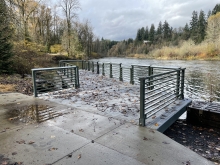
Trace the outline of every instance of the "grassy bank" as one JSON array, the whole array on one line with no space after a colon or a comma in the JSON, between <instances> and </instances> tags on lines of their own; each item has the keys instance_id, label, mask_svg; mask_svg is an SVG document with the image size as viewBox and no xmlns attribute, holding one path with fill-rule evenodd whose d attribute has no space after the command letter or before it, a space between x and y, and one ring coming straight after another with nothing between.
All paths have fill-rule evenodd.
<instances>
[{"instance_id":1,"label":"grassy bank","mask_svg":"<svg viewBox=\"0 0 220 165\"><path fill-rule=\"evenodd\" d=\"M183 60L220 60L220 49L219 44L220 46L220 41L212 42L202 42L201 44L195 45L193 41L191 40L190 40L182 42L179 46L174 46L168 47L170 46L165 46L160 49L156 49L151 51L147 54L136 54L130 55L127 57L140 58L147 58L162 59L166 60L170 59Z\"/></svg>"}]
</instances>

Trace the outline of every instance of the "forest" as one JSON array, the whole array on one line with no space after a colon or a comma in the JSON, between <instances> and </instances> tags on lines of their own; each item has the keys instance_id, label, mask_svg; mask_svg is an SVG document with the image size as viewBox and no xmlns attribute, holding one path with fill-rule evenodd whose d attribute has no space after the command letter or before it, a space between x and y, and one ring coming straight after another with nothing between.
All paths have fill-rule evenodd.
<instances>
[{"instance_id":1,"label":"forest","mask_svg":"<svg viewBox=\"0 0 220 165\"><path fill-rule=\"evenodd\" d=\"M220 43L220 12L220 4L216 4L216 6L206 14L205 14L203 10L199 11L193 11L190 22L186 23L184 27L174 28L170 26L166 19L164 22L160 21L157 27L153 24L149 26L143 27L137 30L136 38L134 39L130 38L130 39L119 42L111 48L108 52L108 56L126 56L140 58L146 58L169 59L220 59L220 51L219 47Z\"/></svg>"},{"instance_id":2,"label":"forest","mask_svg":"<svg viewBox=\"0 0 220 165\"><path fill-rule=\"evenodd\" d=\"M46 67L56 65L57 61L64 59L89 59L110 56L118 57L119 56L125 57L148 58L171 59L219 59L220 49L218 45L220 44L220 10L220 4L218 4L206 14L202 11L193 11L190 22L183 27L175 28L171 27L167 21L159 21L157 28L153 23L149 26L143 27L137 30L136 38L131 38L121 41L113 41L108 39L100 38L93 33L93 28L88 20L81 22L77 19L78 17L77 13L81 8L79 0L62 0L57 4L53 6L48 6L44 0L0 0L0 74L11 73L18 73L22 75L29 73L33 67Z\"/></svg>"}]
</instances>

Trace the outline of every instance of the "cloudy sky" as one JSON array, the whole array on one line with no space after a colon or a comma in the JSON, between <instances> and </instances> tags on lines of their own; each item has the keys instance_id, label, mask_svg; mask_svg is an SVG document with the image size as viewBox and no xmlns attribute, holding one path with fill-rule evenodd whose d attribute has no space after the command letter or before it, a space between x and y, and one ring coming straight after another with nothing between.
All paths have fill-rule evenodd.
<instances>
[{"instance_id":1,"label":"cloudy sky","mask_svg":"<svg viewBox=\"0 0 220 165\"><path fill-rule=\"evenodd\" d=\"M207 14L210 9L211 11L218 2L219 4L219 0L80 0L81 10L77 12L81 21L88 19L92 26L97 37L103 37L106 39L117 40L121 40L131 38L135 38L138 29L146 26L150 27L153 22L157 28L159 21L162 21L162 24L166 19L172 27L177 28L184 25L190 21L192 14L193 10L198 11L203 10Z\"/></svg>"}]
</instances>

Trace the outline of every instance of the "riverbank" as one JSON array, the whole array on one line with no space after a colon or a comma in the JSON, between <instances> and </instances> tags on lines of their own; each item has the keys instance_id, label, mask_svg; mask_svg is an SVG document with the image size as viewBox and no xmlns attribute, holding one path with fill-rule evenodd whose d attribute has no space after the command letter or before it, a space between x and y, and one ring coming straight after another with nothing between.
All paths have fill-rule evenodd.
<instances>
[{"instance_id":1,"label":"riverbank","mask_svg":"<svg viewBox=\"0 0 220 165\"><path fill-rule=\"evenodd\" d=\"M81 83L81 88L78 89L77 92L70 92L66 91L60 92L54 95L57 102L67 105L69 101L70 106L73 104L77 106L77 108L81 108L85 109L85 107L90 106L87 110L91 110L91 106L96 109L97 109L100 114L106 114L110 112L116 116L122 116L124 120L129 120L133 124L137 125L139 123L134 119L138 119L138 104L139 106L138 99L125 93L121 99L121 104L113 106L108 105L108 99L106 100L104 99L114 97L118 98L120 91L118 91L120 85L123 83L103 76L98 76L89 72L84 71L79 73L81 78L86 79L87 83ZM185 121L176 121L164 134L173 139L179 143L185 146L204 157L212 161L220 164L220 153L218 152L218 148L220 145L218 142L220 135L219 131L212 128L204 128L196 127L192 125L185 123ZM10 84L17 86L13 89L16 91L28 95L32 95L31 90L24 90L29 88L33 86L30 78L21 79L18 75L14 77L2 77L0 80L0 84L4 85L5 84L9 85ZM98 95L97 93L99 89L112 84L114 88L102 92ZM105 101L105 103L96 104L90 99L97 99L95 100ZM52 97L48 95L49 96L42 96L42 99L48 100ZM124 92L129 91L128 87ZM129 87L133 87L131 85L127 84ZM74 100L70 99L74 96ZM88 91L85 93L82 91ZM210 143L203 143L208 142Z\"/></svg>"}]
</instances>

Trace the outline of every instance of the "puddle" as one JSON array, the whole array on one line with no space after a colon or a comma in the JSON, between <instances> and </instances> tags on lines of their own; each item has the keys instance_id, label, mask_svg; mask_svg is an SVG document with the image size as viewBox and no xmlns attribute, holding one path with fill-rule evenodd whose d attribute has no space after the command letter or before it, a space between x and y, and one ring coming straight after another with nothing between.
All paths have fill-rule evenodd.
<instances>
[{"instance_id":1,"label":"puddle","mask_svg":"<svg viewBox=\"0 0 220 165\"><path fill-rule=\"evenodd\" d=\"M55 111L53 107L49 107L48 105L25 105L27 106L14 107L7 110L6 115L7 119L12 122L15 123L20 123L18 122L27 123L38 123L57 117L63 115L63 113L58 113L60 112Z\"/></svg>"}]
</instances>

